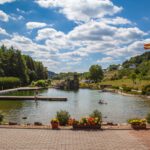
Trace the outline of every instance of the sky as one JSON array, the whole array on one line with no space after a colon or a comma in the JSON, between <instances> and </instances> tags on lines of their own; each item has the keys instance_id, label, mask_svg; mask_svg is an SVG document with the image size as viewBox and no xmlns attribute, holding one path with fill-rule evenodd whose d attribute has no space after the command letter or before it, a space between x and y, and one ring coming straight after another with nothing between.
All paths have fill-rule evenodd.
<instances>
[{"instance_id":1,"label":"sky","mask_svg":"<svg viewBox=\"0 0 150 150\"><path fill-rule=\"evenodd\" d=\"M45 66L51 71L58 72L82 72L87 71L92 64L98 64L105 68L106 68L111 64L120 64L131 57L144 53L143 44L150 42L150 8L150 0L76 0L5 0L0 0L0 45L4 45L8 48L12 46L17 49L21 50L23 54L29 55L34 59L38 61L42 61Z\"/></svg>"}]
</instances>

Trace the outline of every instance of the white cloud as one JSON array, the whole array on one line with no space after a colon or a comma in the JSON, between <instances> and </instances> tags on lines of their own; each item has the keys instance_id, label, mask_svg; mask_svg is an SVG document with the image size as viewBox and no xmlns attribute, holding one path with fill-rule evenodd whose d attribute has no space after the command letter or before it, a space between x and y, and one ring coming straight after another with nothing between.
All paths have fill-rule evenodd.
<instances>
[{"instance_id":1,"label":"white cloud","mask_svg":"<svg viewBox=\"0 0 150 150\"><path fill-rule=\"evenodd\" d=\"M110 0L36 0L36 3L40 5L42 7L48 8L51 7L58 8L60 13L64 14L69 20L80 21L89 21L89 20L103 17L107 15L111 16L121 11L122 9L122 7L115 6Z\"/></svg>"},{"instance_id":2,"label":"white cloud","mask_svg":"<svg viewBox=\"0 0 150 150\"><path fill-rule=\"evenodd\" d=\"M6 22L10 21L9 20L9 15L7 15L4 11L0 10L0 20Z\"/></svg>"},{"instance_id":3,"label":"white cloud","mask_svg":"<svg viewBox=\"0 0 150 150\"><path fill-rule=\"evenodd\" d=\"M46 23L38 22L30 22L26 23L26 25L27 29L31 29L40 28L47 26L47 24Z\"/></svg>"},{"instance_id":4,"label":"white cloud","mask_svg":"<svg viewBox=\"0 0 150 150\"><path fill-rule=\"evenodd\" d=\"M9 3L10 2L14 2L16 0L0 0L0 4Z\"/></svg>"},{"instance_id":5,"label":"white cloud","mask_svg":"<svg viewBox=\"0 0 150 150\"><path fill-rule=\"evenodd\" d=\"M9 34L7 33L5 29L0 28L0 35L4 35L9 36Z\"/></svg>"},{"instance_id":6,"label":"white cloud","mask_svg":"<svg viewBox=\"0 0 150 150\"><path fill-rule=\"evenodd\" d=\"M99 63L105 63L112 62L113 58L111 57L105 57L99 60L96 61Z\"/></svg>"},{"instance_id":7,"label":"white cloud","mask_svg":"<svg viewBox=\"0 0 150 150\"><path fill-rule=\"evenodd\" d=\"M138 28L136 27L117 27L106 24L102 22L92 21L78 26L76 27L68 34L69 38L75 41L89 41L93 42L95 41L100 42L105 41L108 43L113 42L111 43L115 43L114 44L118 42L121 44L128 43L140 38L147 34L145 33Z\"/></svg>"},{"instance_id":8,"label":"white cloud","mask_svg":"<svg viewBox=\"0 0 150 150\"><path fill-rule=\"evenodd\" d=\"M116 25L120 25L131 24L133 23L129 20L125 18L119 17L115 17L117 18L103 18L99 19L99 21L105 23L105 24Z\"/></svg>"},{"instance_id":9,"label":"white cloud","mask_svg":"<svg viewBox=\"0 0 150 150\"><path fill-rule=\"evenodd\" d=\"M15 14L11 14L10 16L10 20L11 19L15 21L19 21L25 19L22 15L19 15L19 16Z\"/></svg>"}]
</instances>

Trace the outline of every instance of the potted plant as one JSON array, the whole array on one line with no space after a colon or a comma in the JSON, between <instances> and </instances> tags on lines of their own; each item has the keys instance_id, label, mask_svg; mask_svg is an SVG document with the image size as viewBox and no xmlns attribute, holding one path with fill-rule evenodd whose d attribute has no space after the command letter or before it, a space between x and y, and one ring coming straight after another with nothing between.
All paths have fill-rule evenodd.
<instances>
[{"instance_id":1,"label":"potted plant","mask_svg":"<svg viewBox=\"0 0 150 150\"><path fill-rule=\"evenodd\" d=\"M135 119L130 119L129 118L128 123L130 123L132 128L136 130L145 129L146 129L146 119L133 118Z\"/></svg>"},{"instance_id":2,"label":"potted plant","mask_svg":"<svg viewBox=\"0 0 150 150\"><path fill-rule=\"evenodd\" d=\"M51 123L52 129L59 129L59 122L57 118L55 118L51 120Z\"/></svg>"},{"instance_id":3,"label":"potted plant","mask_svg":"<svg viewBox=\"0 0 150 150\"><path fill-rule=\"evenodd\" d=\"M148 113L146 119L147 119L147 123L150 124L150 113Z\"/></svg>"},{"instance_id":4,"label":"potted plant","mask_svg":"<svg viewBox=\"0 0 150 150\"><path fill-rule=\"evenodd\" d=\"M58 111L56 117L59 121L59 123L62 127L63 126L67 125L68 121L70 117L70 116L69 112L68 112L64 110L60 110L62 111Z\"/></svg>"},{"instance_id":5,"label":"potted plant","mask_svg":"<svg viewBox=\"0 0 150 150\"><path fill-rule=\"evenodd\" d=\"M80 121L75 120L73 124L73 129L101 129L101 124L98 118L90 117L83 117L83 119L82 117Z\"/></svg>"},{"instance_id":6,"label":"potted plant","mask_svg":"<svg viewBox=\"0 0 150 150\"><path fill-rule=\"evenodd\" d=\"M0 125L3 120L4 116L0 114Z\"/></svg>"}]
</instances>

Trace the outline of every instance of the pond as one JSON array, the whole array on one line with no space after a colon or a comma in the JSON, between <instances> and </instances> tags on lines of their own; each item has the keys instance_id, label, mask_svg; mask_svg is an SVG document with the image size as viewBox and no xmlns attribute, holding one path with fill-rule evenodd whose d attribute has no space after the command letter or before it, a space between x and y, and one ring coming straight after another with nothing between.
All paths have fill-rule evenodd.
<instances>
[{"instance_id":1,"label":"pond","mask_svg":"<svg viewBox=\"0 0 150 150\"><path fill-rule=\"evenodd\" d=\"M28 100L24 101L0 101L0 113L3 113L5 116L5 120L8 121L14 121L20 123L34 123L36 120L45 124L49 124L51 118L55 117L57 111L62 110L68 110L72 117L74 117L78 119L83 116L88 116L93 110L97 109L102 112L104 122L105 121L112 121L115 123L119 123L126 122L127 119L134 117L144 117L149 111L150 113L150 100L143 99L139 97L132 97L106 92L102 92L101 94L98 90L82 89L78 90L77 92L69 91L65 91L54 89L46 89L48 90L43 90L39 91L39 95L41 96L62 97L67 97L69 101L65 102L60 102L40 101L36 101L38 102ZM14 92L6 95L34 95L34 91L22 91L18 92ZM104 99L103 100L108 103L103 105L98 104L98 103L100 99ZM27 120L23 120L22 117L27 117Z\"/></svg>"}]
</instances>

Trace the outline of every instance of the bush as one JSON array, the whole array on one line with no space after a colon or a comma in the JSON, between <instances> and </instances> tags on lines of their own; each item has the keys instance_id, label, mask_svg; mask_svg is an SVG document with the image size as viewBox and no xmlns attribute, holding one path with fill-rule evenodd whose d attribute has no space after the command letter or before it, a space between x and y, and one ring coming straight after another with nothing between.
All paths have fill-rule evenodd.
<instances>
[{"instance_id":1,"label":"bush","mask_svg":"<svg viewBox=\"0 0 150 150\"><path fill-rule=\"evenodd\" d=\"M119 89L119 86L112 86L112 89Z\"/></svg>"},{"instance_id":2,"label":"bush","mask_svg":"<svg viewBox=\"0 0 150 150\"><path fill-rule=\"evenodd\" d=\"M48 87L48 82L45 80L39 80L35 82L31 82L33 83L30 85L34 86L43 87Z\"/></svg>"},{"instance_id":3,"label":"bush","mask_svg":"<svg viewBox=\"0 0 150 150\"><path fill-rule=\"evenodd\" d=\"M66 110L62 110L58 112L57 113L56 117L59 121L60 125L64 125L63 126L67 125L68 121L70 117L70 116L69 112L65 111Z\"/></svg>"},{"instance_id":4,"label":"bush","mask_svg":"<svg viewBox=\"0 0 150 150\"><path fill-rule=\"evenodd\" d=\"M101 122L102 122L102 115L100 111L96 110L94 110L90 115L90 117L97 118L98 118L98 121Z\"/></svg>"},{"instance_id":5,"label":"bush","mask_svg":"<svg viewBox=\"0 0 150 150\"><path fill-rule=\"evenodd\" d=\"M20 80L19 78L15 77L0 77L0 87L1 89L5 89L14 88L20 86L21 81Z\"/></svg>"},{"instance_id":6,"label":"bush","mask_svg":"<svg viewBox=\"0 0 150 150\"><path fill-rule=\"evenodd\" d=\"M124 86L122 87L124 92L129 92L133 89L130 87Z\"/></svg>"},{"instance_id":7,"label":"bush","mask_svg":"<svg viewBox=\"0 0 150 150\"><path fill-rule=\"evenodd\" d=\"M150 95L150 84L145 86L142 88L142 94L145 95Z\"/></svg>"},{"instance_id":8,"label":"bush","mask_svg":"<svg viewBox=\"0 0 150 150\"><path fill-rule=\"evenodd\" d=\"M4 116L0 114L0 125L3 120Z\"/></svg>"},{"instance_id":9,"label":"bush","mask_svg":"<svg viewBox=\"0 0 150 150\"><path fill-rule=\"evenodd\" d=\"M150 113L148 113L146 119L147 119L147 123L149 123L150 125Z\"/></svg>"}]
</instances>

